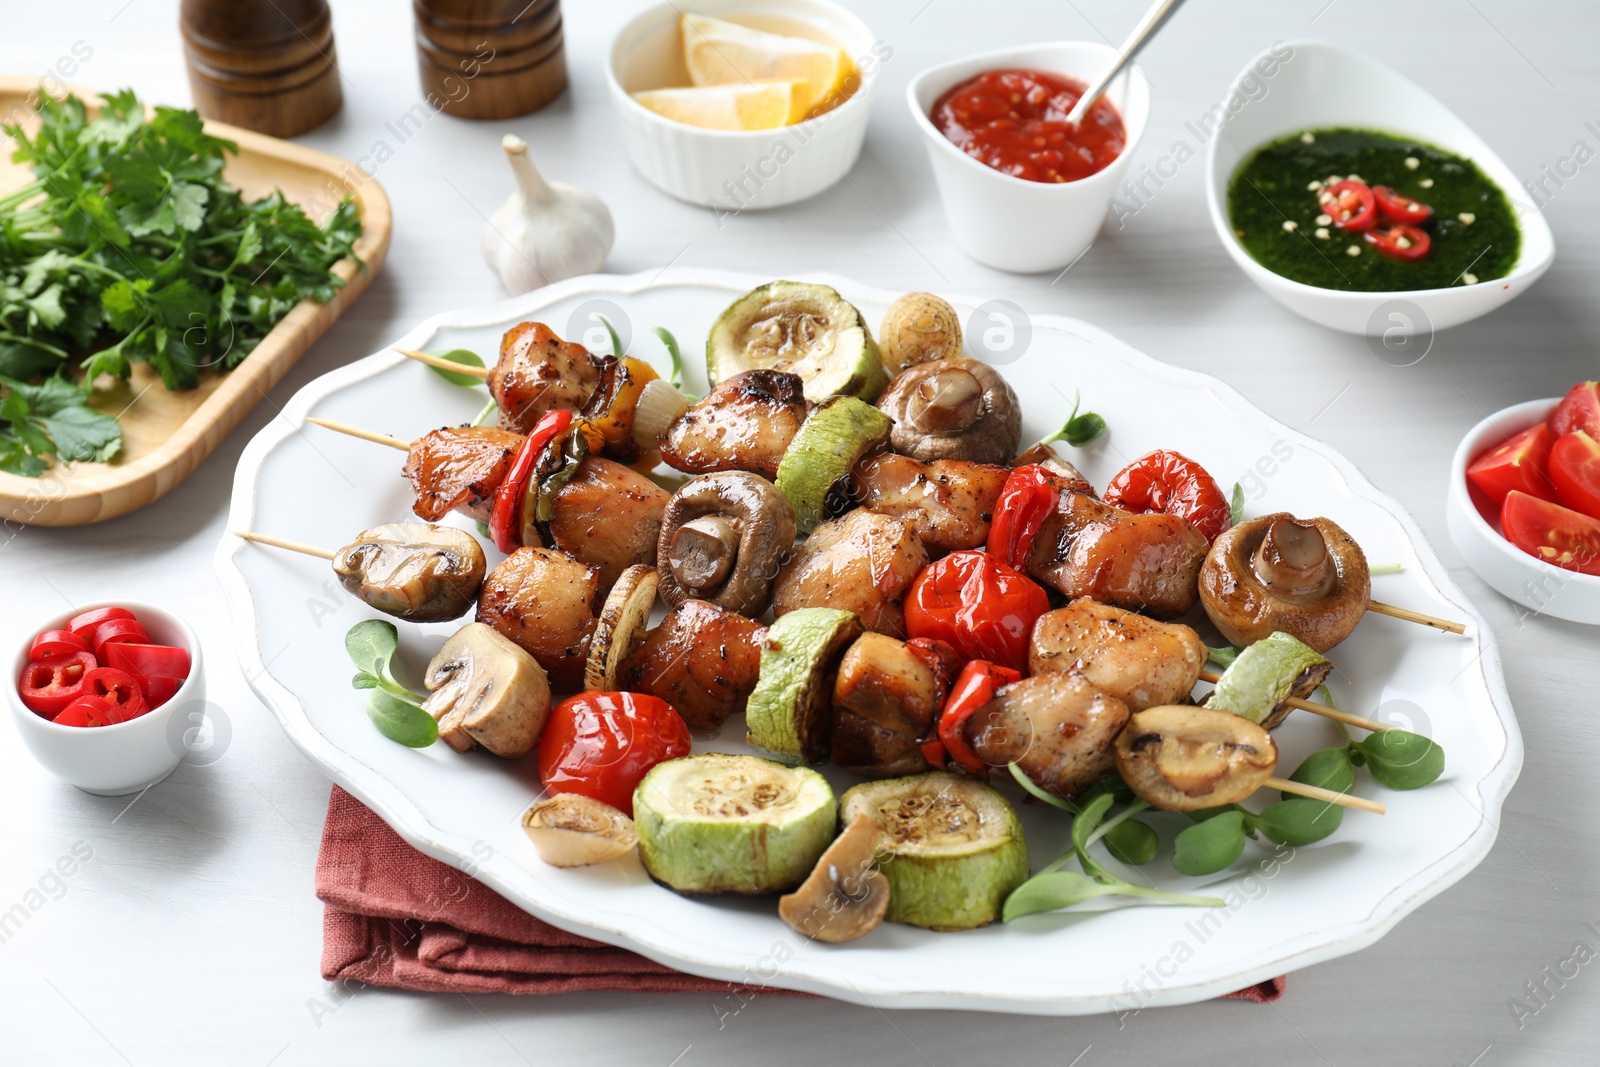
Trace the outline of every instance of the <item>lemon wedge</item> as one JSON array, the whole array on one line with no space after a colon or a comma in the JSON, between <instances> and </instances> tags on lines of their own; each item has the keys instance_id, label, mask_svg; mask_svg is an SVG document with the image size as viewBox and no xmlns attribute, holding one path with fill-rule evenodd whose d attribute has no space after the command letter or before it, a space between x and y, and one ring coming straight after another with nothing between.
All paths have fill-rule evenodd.
<instances>
[{"instance_id":1,"label":"lemon wedge","mask_svg":"<svg viewBox=\"0 0 1600 1067\"><path fill-rule=\"evenodd\" d=\"M715 86L758 83L781 80L805 79L810 93L800 100L797 111L802 118L820 103L841 97L853 65L842 49L803 38L763 32L739 24L703 15L683 14L681 21L684 56L693 86Z\"/></svg>"},{"instance_id":2,"label":"lemon wedge","mask_svg":"<svg viewBox=\"0 0 1600 1067\"><path fill-rule=\"evenodd\" d=\"M804 78L761 83L636 91L632 97L645 107L665 117L688 125L714 129L742 131L774 129L799 121L806 113L803 103L812 97L809 87Z\"/></svg>"}]
</instances>

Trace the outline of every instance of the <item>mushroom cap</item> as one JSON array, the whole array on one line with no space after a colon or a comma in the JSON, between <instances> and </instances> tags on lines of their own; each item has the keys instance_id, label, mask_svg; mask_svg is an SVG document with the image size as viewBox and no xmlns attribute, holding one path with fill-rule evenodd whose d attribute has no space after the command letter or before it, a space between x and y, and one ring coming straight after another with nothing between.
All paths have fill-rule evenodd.
<instances>
[{"instance_id":1,"label":"mushroom cap","mask_svg":"<svg viewBox=\"0 0 1600 1067\"><path fill-rule=\"evenodd\" d=\"M1287 632L1323 654L1344 640L1361 620L1370 600L1370 575L1366 557L1357 542L1331 519L1295 520L1315 527L1322 537L1335 574L1329 592L1315 599L1282 594L1273 590L1256 571L1254 557L1275 521L1294 518L1287 513L1274 513L1243 522L1220 534L1211 547L1200 572L1199 595L1210 620L1230 643L1242 648L1277 631Z\"/></svg>"},{"instance_id":2,"label":"mushroom cap","mask_svg":"<svg viewBox=\"0 0 1600 1067\"><path fill-rule=\"evenodd\" d=\"M876 867L884 832L868 815L858 814L820 857L802 886L779 899L779 915L795 930L812 939L828 943L841 943L862 937L880 923L887 912L890 896L890 883Z\"/></svg>"},{"instance_id":3,"label":"mushroom cap","mask_svg":"<svg viewBox=\"0 0 1600 1067\"><path fill-rule=\"evenodd\" d=\"M1016 453L1021 442L1021 409L1012 387L993 368L979 360L959 357L910 365L894 379L878 402L878 408L896 421L890 439L895 451L923 460L958 459L981 463L1007 464Z\"/></svg>"},{"instance_id":4,"label":"mushroom cap","mask_svg":"<svg viewBox=\"0 0 1600 1067\"><path fill-rule=\"evenodd\" d=\"M1275 742L1264 728L1232 712L1190 705L1162 705L1133 714L1113 745L1117 771L1135 793L1159 809L1181 812L1195 811L1239 802L1255 792L1272 775L1278 757Z\"/></svg>"},{"instance_id":5,"label":"mushroom cap","mask_svg":"<svg viewBox=\"0 0 1600 1067\"><path fill-rule=\"evenodd\" d=\"M797 530L796 514L788 499L763 477L743 471L726 471L694 477L674 493L663 518L657 553L660 597L674 608L692 597L752 617L760 616L770 600L772 585L786 552L793 546Z\"/></svg>"},{"instance_id":6,"label":"mushroom cap","mask_svg":"<svg viewBox=\"0 0 1600 1067\"><path fill-rule=\"evenodd\" d=\"M878 338L880 356L885 366L897 373L908 365L961 356L963 335L958 315L950 304L938 296L924 292L912 292L901 295L889 306L881 323Z\"/></svg>"}]
</instances>

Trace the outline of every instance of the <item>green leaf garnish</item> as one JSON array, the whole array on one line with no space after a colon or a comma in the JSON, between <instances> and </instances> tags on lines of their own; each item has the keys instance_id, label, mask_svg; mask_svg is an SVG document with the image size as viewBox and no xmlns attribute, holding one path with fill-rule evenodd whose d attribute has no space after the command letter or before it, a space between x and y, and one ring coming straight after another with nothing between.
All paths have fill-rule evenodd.
<instances>
[{"instance_id":1,"label":"green leaf garnish","mask_svg":"<svg viewBox=\"0 0 1600 1067\"><path fill-rule=\"evenodd\" d=\"M483 368L485 364L481 357L472 351L463 349L455 349L446 352L429 354L439 358L464 366ZM452 384L463 387L483 386L485 380L481 377L451 371L429 365L429 369Z\"/></svg>"},{"instance_id":2,"label":"green leaf garnish","mask_svg":"<svg viewBox=\"0 0 1600 1067\"><path fill-rule=\"evenodd\" d=\"M1445 757L1442 747L1428 738L1403 730L1388 730L1372 734L1355 744L1364 757L1367 768L1376 780L1392 789L1409 790L1423 787L1436 781L1444 771Z\"/></svg>"},{"instance_id":3,"label":"green leaf garnish","mask_svg":"<svg viewBox=\"0 0 1600 1067\"><path fill-rule=\"evenodd\" d=\"M608 317L602 314L596 313L592 316L600 321L608 334L611 347L611 354L617 359L622 359L625 354L619 335Z\"/></svg>"},{"instance_id":4,"label":"green leaf garnish","mask_svg":"<svg viewBox=\"0 0 1600 1067\"><path fill-rule=\"evenodd\" d=\"M1237 861L1243 853L1246 841L1244 813L1236 809L1227 810L1181 831L1175 840L1173 863L1176 870L1185 875L1200 876L1223 870Z\"/></svg>"},{"instance_id":5,"label":"green leaf garnish","mask_svg":"<svg viewBox=\"0 0 1600 1067\"><path fill-rule=\"evenodd\" d=\"M664 327L656 326L653 331L667 349L671 363L671 369L668 382L675 387L681 388L683 367L681 355L678 344L673 334Z\"/></svg>"},{"instance_id":6,"label":"green leaf garnish","mask_svg":"<svg viewBox=\"0 0 1600 1067\"><path fill-rule=\"evenodd\" d=\"M1244 515L1245 501L1245 495L1241 484L1237 482L1233 486L1230 499L1230 524L1237 525L1242 521Z\"/></svg>"},{"instance_id":7,"label":"green leaf garnish","mask_svg":"<svg viewBox=\"0 0 1600 1067\"><path fill-rule=\"evenodd\" d=\"M438 740L437 722L416 704L399 698L379 688L370 694L367 707L369 718L384 736L401 744L416 748L426 747Z\"/></svg>"}]
</instances>

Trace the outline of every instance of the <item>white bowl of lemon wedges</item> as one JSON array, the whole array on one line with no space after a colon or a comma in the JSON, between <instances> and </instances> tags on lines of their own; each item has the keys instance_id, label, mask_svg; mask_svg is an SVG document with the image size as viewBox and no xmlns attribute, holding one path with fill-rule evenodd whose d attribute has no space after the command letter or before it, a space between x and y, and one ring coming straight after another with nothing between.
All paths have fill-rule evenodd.
<instances>
[{"instance_id":1,"label":"white bowl of lemon wedges","mask_svg":"<svg viewBox=\"0 0 1600 1067\"><path fill-rule=\"evenodd\" d=\"M747 210L777 207L813 196L845 176L857 158L867 126L870 96L880 66L892 53L853 13L831 0L702 0L692 5L668 2L645 11L621 29L611 49L606 75L632 164L645 178L671 196L716 211L718 219Z\"/></svg>"}]
</instances>

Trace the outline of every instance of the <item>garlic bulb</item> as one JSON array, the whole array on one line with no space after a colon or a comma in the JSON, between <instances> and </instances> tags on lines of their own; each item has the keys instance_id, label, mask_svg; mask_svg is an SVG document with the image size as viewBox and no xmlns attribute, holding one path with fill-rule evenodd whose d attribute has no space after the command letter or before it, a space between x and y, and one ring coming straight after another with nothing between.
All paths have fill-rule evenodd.
<instances>
[{"instance_id":1,"label":"garlic bulb","mask_svg":"<svg viewBox=\"0 0 1600 1067\"><path fill-rule=\"evenodd\" d=\"M603 200L588 190L544 180L530 160L526 143L514 135L505 135L502 145L516 178L517 189L491 219L482 234L482 249L485 260L511 294L518 294L573 276L601 271L615 238L612 217Z\"/></svg>"}]
</instances>

